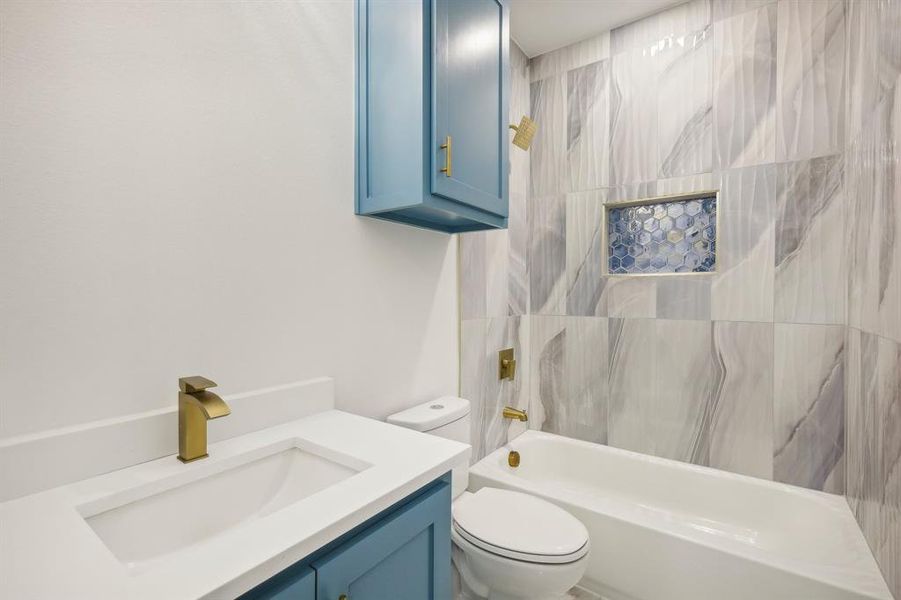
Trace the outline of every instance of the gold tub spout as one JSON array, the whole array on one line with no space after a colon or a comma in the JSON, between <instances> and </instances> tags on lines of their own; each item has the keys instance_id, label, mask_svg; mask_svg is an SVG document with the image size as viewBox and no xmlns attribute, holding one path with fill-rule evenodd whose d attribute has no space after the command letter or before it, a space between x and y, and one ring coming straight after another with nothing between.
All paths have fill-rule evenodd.
<instances>
[{"instance_id":1,"label":"gold tub spout","mask_svg":"<svg viewBox=\"0 0 901 600\"><path fill-rule=\"evenodd\" d=\"M528 416L525 410L522 410L511 407L504 407L503 412L503 418L518 420L524 422L528 421Z\"/></svg>"}]
</instances>

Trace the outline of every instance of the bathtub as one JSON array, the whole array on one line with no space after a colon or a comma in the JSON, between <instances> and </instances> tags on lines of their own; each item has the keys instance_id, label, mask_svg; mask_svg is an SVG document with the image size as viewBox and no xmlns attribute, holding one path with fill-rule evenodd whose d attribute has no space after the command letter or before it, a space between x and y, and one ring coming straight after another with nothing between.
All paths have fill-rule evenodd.
<instances>
[{"instance_id":1,"label":"bathtub","mask_svg":"<svg viewBox=\"0 0 901 600\"><path fill-rule=\"evenodd\" d=\"M471 467L469 486L473 491L486 486L523 491L540 496L568 510L588 527L592 547L583 587L610 600L785 600L892 599L889 591L848 506L843 497L663 459L530 430ZM521 466L513 469L506 464L509 449L521 452Z\"/></svg>"}]
</instances>

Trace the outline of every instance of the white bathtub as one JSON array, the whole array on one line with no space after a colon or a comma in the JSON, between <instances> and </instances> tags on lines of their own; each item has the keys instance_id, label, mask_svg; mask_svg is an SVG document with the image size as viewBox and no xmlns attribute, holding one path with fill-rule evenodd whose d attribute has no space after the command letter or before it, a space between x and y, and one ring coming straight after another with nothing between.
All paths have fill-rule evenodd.
<instances>
[{"instance_id":1,"label":"white bathtub","mask_svg":"<svg viewBox=\"0 0 901 600\"><path fill-rule=\"evenodd\" d=\"M630 452L530 430L474 465L470 472L470 490L491 486L530 492L562 506L582 521L589 530L592 548L583 587L612 600L784 600L892 599L844 497L837 496ZM515 470L506 464L509 449L519 450L522 464Z\"/></svg>"}]
</instances>

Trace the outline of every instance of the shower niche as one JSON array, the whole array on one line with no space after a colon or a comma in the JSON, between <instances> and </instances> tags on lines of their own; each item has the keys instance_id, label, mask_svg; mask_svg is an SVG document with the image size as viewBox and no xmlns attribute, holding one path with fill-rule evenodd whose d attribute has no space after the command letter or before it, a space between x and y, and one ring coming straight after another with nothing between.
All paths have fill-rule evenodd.
<instances>
[{"instance_id":1,"label":"shower niche","mask_svg":"<svg viewBox=\"0 0 901 600\"><path fill-rule=\"evenodd\" d=\"M701 191L694 193L655 197L624 202L607 203L604 207L604 230L606 238L603 244L605 273L613 276L676 275L706 274L717 271L718 191Z\"/></svg>"}]
</instances>

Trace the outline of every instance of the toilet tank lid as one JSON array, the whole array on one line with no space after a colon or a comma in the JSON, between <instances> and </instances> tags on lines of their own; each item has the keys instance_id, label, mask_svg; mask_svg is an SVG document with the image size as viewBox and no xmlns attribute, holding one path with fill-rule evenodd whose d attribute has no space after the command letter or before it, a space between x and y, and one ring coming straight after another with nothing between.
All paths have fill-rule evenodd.
<instances>
[{"instance_id":1,"label":"toilet tank lid","mask_svg":"<svg viewBox=\"0 0 901 600\"><path fill-rule=\"evenodd\" d=\"M444 396L432 401L429 401L392 415L387 418L387 422L393 424L423 432L432 430L448 424L467 416L470 412L470 404L468 400L462 398L450 396Z\"/></svg>"}]
</instances>

